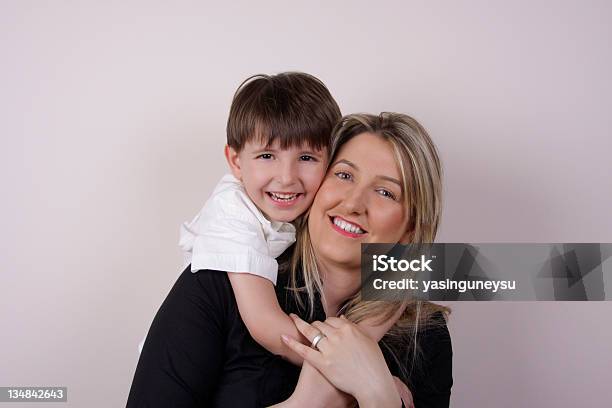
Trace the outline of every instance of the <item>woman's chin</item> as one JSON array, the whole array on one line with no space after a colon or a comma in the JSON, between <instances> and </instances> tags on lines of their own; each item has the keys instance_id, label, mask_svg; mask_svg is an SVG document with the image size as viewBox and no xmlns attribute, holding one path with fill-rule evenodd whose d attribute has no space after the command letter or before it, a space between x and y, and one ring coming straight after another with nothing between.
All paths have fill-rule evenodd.
<instances>
[{"instance_id":1,"label":"woman's chin","mask_svg":"<svg viewBox=\"0 0 612 408\"><path fill-rule=\"evenodd\" d=\"M316 259L326 265L331 265L351 269L360 268L361 256L361 252L360 245L342 245L338 242L331 242L326 245L320 245L319 248L315 248L315 255Z\"/></svg>"}]
</instances>

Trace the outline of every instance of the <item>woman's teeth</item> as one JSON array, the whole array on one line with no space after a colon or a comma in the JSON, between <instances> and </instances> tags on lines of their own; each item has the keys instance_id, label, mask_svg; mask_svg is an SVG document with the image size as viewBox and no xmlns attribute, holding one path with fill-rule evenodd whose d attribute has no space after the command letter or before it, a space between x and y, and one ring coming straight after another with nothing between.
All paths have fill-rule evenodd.
<instances>
[{"instance_id":1,"label":"woman's teeth","mask_svg":"<svg viewBox=\"0 0 612 408\"><path fill-rule=\"evenodd\" d=\"M366 232L354 225L335 217L333 220L333 223L340 228L348 232L356 234L362 234Z\"/></svg>"},{"instance_id":2,"label":"woman's teeth","mask_svg":"<svg viewBox=\"0 0 612 408\"><path fill-rule=\"evenodd\" d=\"M298 193L285 194L279 193L268 193L271 198L276 201L285 202L294 200L300 194Z\"/></svg>"}]
</instances>

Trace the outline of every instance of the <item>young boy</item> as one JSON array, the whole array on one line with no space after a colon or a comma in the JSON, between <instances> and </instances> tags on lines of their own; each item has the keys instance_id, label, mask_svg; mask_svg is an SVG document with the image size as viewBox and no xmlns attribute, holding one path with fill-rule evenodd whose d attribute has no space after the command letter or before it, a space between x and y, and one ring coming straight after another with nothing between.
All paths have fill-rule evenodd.
<instances>
[{"instance_id":1,"label":"young boy","mask_svg":"<svg viewBox=\"0 0 612 408\"><path fill-rule=\"evenodd\" d=\"M284 333L301 338L292 321L280 308L274 290L278 268L277 257L294 243L296 229L291 223L308 210L325 174L328 158L328 150L332 129L341 116L339 107L324 84L316 78L304 73L289 72L272 76L256 75L242 83L233 98L227 125L227 141L225 155L232 174L223 177L198 215L189 223L182 224L179 246L185 251L186 264L190 264L193 272L204 269L227 271L234 292L241 317L253 338L272 353L280 355L295 363L300 363L301 359L282 343L280 335Z\"/></svg>"}]
</instances>

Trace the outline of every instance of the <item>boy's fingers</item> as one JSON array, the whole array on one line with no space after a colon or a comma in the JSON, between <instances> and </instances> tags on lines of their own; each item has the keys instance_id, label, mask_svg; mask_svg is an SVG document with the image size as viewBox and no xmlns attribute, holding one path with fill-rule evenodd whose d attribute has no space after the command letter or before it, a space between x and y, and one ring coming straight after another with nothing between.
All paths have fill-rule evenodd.
<instances>
[{"instance_id":1,"label":"boy's fingers","mask_svg":"<svg viewBox=\"0 0 612 408\"><path fill-rule=\"evenodd\" d=\"M411 392L405 384L397 377L393 376L393 379L397 390L406 408L414 408L414 405Z\"/></svg>"}]
</instances>

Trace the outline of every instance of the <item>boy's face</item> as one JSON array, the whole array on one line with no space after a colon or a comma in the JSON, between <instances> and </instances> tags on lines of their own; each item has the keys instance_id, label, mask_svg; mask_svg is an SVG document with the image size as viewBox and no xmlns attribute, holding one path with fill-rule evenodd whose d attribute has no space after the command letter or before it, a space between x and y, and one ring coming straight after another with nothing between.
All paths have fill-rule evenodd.
<instances>
[{"instance_id":1,"label":"boy's face","mask_svg":"<svg viewBox=\"0 0 612 408\"><path fill-rule=\"evenodd\" d=\"M291 147L287 149L281 149L278 142L267 148L265 144L257 141L248 141L240 152L236 152L233 148L226 146L225 154L233 174L242 182L249 197L255 204L269 219L274 221L291 222L306 211L310 206L325 174L327 162L327 149L317 150L307 146Z\"/></svg>"}]
</instances>

